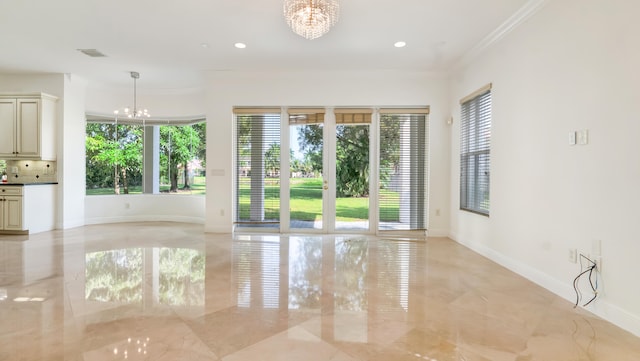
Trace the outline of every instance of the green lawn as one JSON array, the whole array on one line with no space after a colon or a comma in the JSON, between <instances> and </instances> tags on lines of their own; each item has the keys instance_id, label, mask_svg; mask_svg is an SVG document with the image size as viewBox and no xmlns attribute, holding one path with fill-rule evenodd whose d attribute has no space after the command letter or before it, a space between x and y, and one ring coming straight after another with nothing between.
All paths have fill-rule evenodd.
<instances>
[{"instance_id":1,"label":"green lawn","mask_svg":"<svg viewBox=\"0 0 640 361\"><path fill-rule=\"evenodd\" d=\"M290 198L291 220L315 221L322 219L322 178L291 178L290 183ZM357 198L349 197L336 198L336 221L356 221L368 219L369 201L368 197ZM265 220L279 220L280 194L279 179L265 179ZM380 189L381 203L389 202L391 206L381 208L381 221L386 222L399 221L399 198L398 193ZM239 196L240 200L239 210L241 219L245 220L249 219L250 201L250 178L240 178ZM173 194L205 195L206 190L205 177L195 177L194 182L191 186L191 190L180 191ZM86 195L114 195L114 188L87 189ZM129 188L129 194L142 194L141 186ZM159 189L163 192L168 191L170 185L161 185Z\"/></svg>"},{"instance_id":2,"label":"green lawn","mask_svg":"<svg viewBox=\"0 0 640 361\"><path fill-rule=\"evenodd\" d=\"M322 178L293 178L290 182L290 207L291 213L290 218L294 220L313 221L322 219ZM356 221L368 219L369 203L368 197L357 198L351 197L336 198L336 221ZM279 220L280 187L277 179L267 179L265 189L265 219ZM239 208L240 214L240 219L249 219L250 201L250 178L240 178L240 204ZM393 199L393 207L382 208L383 221L398 221L399 198L396 192L381 190L381 198Z\"/></svg>"}]
</instances>

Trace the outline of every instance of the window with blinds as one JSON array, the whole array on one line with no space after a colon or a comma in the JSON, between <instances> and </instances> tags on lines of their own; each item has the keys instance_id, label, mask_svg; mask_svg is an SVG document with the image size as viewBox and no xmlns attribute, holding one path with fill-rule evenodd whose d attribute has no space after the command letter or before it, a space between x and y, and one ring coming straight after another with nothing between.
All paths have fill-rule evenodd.
<instances>
[{"instance_id":1,"label":"window with blinds","mask_svg":"<svg viewBox=\"0 0 640 361\"><path fill-rule=\"evenodd\" d=\"M428 141L428 124L427 120L429 109L380 109L379 177L379 230L419 230L426 229L426 215L427 203L426 180Z\"/></svg>"},{"instance_id":2,"label":"window with blinds","mask_svg":"<svg viewBox=\"0 0 640 361\"><path fill-rule=\"evenodd\" d=\"M460 172L460 209L489 216L490 200L490 149L491 127L491 84L461 100L461 129Z\"/></svg>"},{"instance_id":3,"label":"window with blinds","mask_svg":"<svg viewBox=\"0 0 640 361\"><path fill-rule=\"evenodd\" d=\"M280 159L281 131L280 108L255 109L235 108L234 112L236 124L236 204L235 223L245 227L278 227L280 218Z\"/></svg>"}]
</instances>

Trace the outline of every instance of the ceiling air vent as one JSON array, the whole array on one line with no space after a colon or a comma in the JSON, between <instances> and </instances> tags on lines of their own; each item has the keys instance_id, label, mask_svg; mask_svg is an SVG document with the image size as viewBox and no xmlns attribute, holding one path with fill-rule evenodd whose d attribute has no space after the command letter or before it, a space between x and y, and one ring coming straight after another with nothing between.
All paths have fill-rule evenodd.
<instances>
[{"instance_id":1,"label":"ceiling air vent","mask_svg":"<svg viewBox=\"0 0 640 361\"><path fill-rule=\"evenodd\" d=\"M79 51L83 53L88 56L93 57L105 57L107 56L96 49L76 49Z\"/></svg>"}]
</instances>

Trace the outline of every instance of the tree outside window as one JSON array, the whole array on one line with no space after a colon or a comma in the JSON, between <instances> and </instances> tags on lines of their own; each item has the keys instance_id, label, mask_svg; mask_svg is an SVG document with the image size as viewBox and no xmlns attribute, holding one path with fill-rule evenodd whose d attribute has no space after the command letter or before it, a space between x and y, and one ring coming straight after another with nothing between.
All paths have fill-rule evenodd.
<instances>
[{"instance_id":1,"label":"tree outside window","mask_svg":"<svg viewBox=\"0 0 640 361\"><path fill-rule=\"evenodd\" d=\"M86 195L129 194L143 193L143 173L144 135L143 127L139 125L88 122L86 129ZM159 125L159 159L160 181L159 188L161 193L194 194L205 194L204 172L206 151L206 122L189 125Z\"/></svg>"}]
</instances>

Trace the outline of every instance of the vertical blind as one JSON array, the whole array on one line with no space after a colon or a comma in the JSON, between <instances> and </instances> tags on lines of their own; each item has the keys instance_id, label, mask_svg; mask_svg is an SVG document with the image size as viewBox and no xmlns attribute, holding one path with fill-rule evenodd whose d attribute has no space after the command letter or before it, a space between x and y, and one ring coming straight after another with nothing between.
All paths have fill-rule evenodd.
<instances>
[{"instance_id":1,"label":"vertical blind","mask_svg":"<svg viewBox=\"0 0 640 361\"><path fill-rule=\"evenodd\" d=\"M281 142L280 129L280 108L254 109L234 108L236 124L236 209L235 220L236 224L259 226L267 226L279 223L280 215L279 203L280 195L279 179L280 175L280 146Z\"/></svg>"},{"instance_id":2,"label":"vertical blind","mask_svg":"<svg viewBox=\"0 0 640 361\"><path fill-rule=\"evenodd\" d=\"M426 190L426 180L428 141L428 109L380 109L379 180L380 187L379 196L379 230L417 230L426 229L426 211L427 207Z\"/></svg>"},{"instance_id":3,"label":"vertical blind","mask_svg":"<svg viewBox=\"0 0 640 361\"><path fill-rule=\"evenodd\" d=\"M460 208L469 211L489 215L490 195L490 150L491 128L491 86L489 85L461 100L461 138L460 181Z\"/></svg>"}]
</instances>

